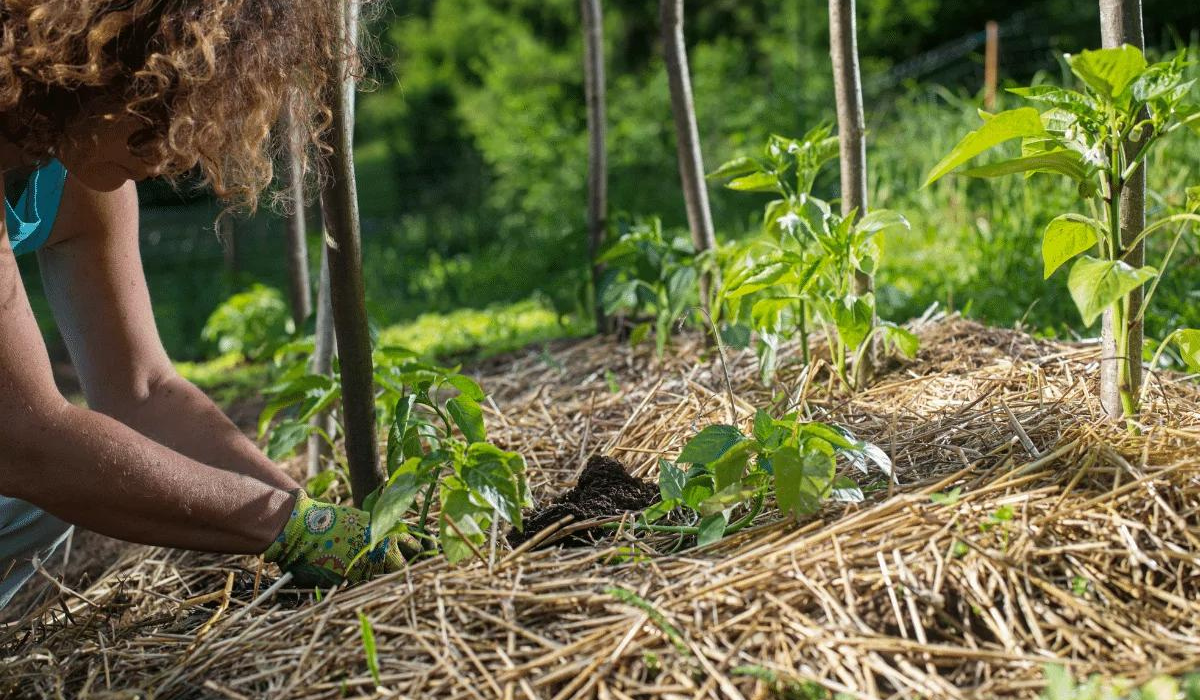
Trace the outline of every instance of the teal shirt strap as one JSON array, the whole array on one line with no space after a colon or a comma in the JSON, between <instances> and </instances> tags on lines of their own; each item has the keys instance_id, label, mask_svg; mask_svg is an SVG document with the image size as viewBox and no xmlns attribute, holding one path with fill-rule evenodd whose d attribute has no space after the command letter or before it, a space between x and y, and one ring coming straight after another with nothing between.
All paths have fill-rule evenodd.
<instances>
[{"instance_id":1,"label":"teal shirt strap","mask_svg":"<svg viewBox=\"0 0 1200 700\"><path fill-rule=\"evenodd\" d=\"M14 255L20 255L35 251L44 245L52 232L60 204L67 174L65 167L56 158L35 172L15 206L6 206L6 222L8 234Z\"/></svg>"}]
</instances>

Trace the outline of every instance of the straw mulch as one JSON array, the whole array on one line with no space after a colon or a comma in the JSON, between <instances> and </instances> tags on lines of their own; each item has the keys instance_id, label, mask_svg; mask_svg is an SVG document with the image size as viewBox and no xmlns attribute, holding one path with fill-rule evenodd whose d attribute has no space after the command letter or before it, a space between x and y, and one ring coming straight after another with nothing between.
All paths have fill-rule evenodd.
<instances>
[{"instance_id":1,"label":"straw mulch","mask_svg":"<svg viewBox=\"0 0 1200 700\"><path fill-rule=\"evenodd\" d=\"M775 395L875 442L894 458L898 483L863 475L867 503L829 506L821 518L796 526L769 514L760 525L703 549L660 555L676 542L619 535L609 547L509 552L500 536L471 563L454 567L437 558L364 586L312 597L272 587L269 569L254 590L255 559L137 549L86 590L66 591L18 624L0 630L0 692L18 696L127 697L326 698L368 696L475 698L763 698L797 692L801 680L856 698L1035 697L1041 691L1044 663L1064 662L1077 677L1095 672L1143 679L1157 672L1178 673L1200 667L1200 390L1186 379L1153 377L1141 436L1102 422L1094 392L1097 346L1053 343L952 318L916 323L924 344L917 362L893 363L873 388L849 399L820 370L809 376L785 370ZM479 368L495 399L489 426L500 443L527 455L534 493L543 503L570 485L589 454L610 454L652 477L658 455L672 456L695 430L729 415L720 369L700 338L684 338L661 364L651 353L595 338L532 351ZM729 356L740 424L771 397L755 380L754 357L745 351ZM375 688L360 639L358 611L369 617L377 640L381 690ZM958 500L929 496L958 489Z\"/></svg>"}]
</instances>

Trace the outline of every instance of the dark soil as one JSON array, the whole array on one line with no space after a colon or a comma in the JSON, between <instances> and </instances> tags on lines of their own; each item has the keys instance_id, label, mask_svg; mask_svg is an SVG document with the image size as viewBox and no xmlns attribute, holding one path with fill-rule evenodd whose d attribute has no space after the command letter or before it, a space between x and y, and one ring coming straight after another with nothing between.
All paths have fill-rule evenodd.
<instances>
[{"instance_id":1,"label":"dark soil","mask_svg":"<svg viewBox=\"0 0 1200 700\"><path fill-rule=\"evenodd\" d=\"M657 484L630 476L623 465L612 458L597 455L591 457L581 474L576 486L558 497L550 505L527 516L524 521L525 526L522 532L514 530L509 533L508 539L511 545L516 547L568 515L573 516L573 523L600 517L614 516L645 509L660 498ZM575 532L561 540L551 540L546 543L567 546L590 546L608 533L602 529L597 528Z\"/></svg>"}]
</instances>

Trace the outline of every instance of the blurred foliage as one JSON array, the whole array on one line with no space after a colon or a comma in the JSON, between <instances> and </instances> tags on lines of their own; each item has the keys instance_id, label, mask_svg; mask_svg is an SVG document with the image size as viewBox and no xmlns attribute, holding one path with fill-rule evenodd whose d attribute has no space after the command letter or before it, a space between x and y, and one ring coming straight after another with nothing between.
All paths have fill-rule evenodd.
<instances>
[{"instance_id":1,"label":"blurred foliage","mask_svg":"<svg viewBox=\"0 0 1200 700\"><path fill-rule=\"evenodd\" d=\"M213 345L220 354L239 354L247 360L265 359L289 339L294 327L287 304L279 290L255 283L249 289L235 294L218 306L209 318L202 331L202 339Z\"/></svg>"}]
</instances>

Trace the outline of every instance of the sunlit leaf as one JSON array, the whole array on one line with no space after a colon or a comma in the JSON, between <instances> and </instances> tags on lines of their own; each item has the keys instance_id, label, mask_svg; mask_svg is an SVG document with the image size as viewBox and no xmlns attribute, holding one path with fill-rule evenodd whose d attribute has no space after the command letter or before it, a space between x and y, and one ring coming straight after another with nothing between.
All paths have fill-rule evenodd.
<instances>
[{"instance_id":1,"label":"sunlit leaf","mask_svg":"<svg viewBox=\"0 0 1200 700\"><path fill-rule=\"evenodd\" d=\"M486 431L481 407L478 403L464 395L460 395L452 398L446 402L446 409L452 419L464 435L468 442L482 442L486 440Z\"/></svg>"},{"instance_id":2,"label":"sunlit leaf","mask_svg":"<svg viewBox=\"0 0 1200 700\"><path fill-rule=\"evenodd\" d=\"M1060 266L1075 256L1094 247L1097 243L1099 230L1097 222L1089 218L1076 214L1064 214L1053 219L1045 230L1042 247L1044 266L1044 278L1048 279Z\"/></svg>"},{"instance_id":3,"label":"sunlit leaf","mask_svg":"<svg viewBox=\"0 0 1200 700\"><path fill-rule=\"evenodd\" d=\"M724 425L709 425L703 429L687 443L676 460L677 463L693 463L708 464L718 459L727 451L739 443L745 440L745 436L734 426Z\"/></svg>"},{"instance_id":4,"label":"sunlit leaf","mask_svg":"<svg viewBox=\"0 0 1200 700\"><path fill-rule=\"evenodd\" d=\"M1110 101L1117 97L1147 69L1147 63L1141 51L1133 46L1126 44L1119 47L1094 50L1086 50L1068 58L1072 72L1103 97Z\"/></svg>"},{"instance_id":5,"label":"sunlit leaf","mask_svg":"<svg viewBox=\"0 0 1200 700\"><path fill-rule=\"evenodd\" d=\"M698 526L697 546L704 546L720 540L723 536L727 525L727 519L723 512L717 512L702 518Z\"/></svg>"},{"instance_id":6,"label":"sunlit leaf","mask_svg":"<svg viewBox=\"0 0 1200 700\"><path fill-rule=\"evenodd\" d=\"M996 114L989 119L978 129L967 134L931 171L924 182L923 187L939 179L960 165L1001 143L1017 138L1040 135L1045 133L1038 111L1030 106Z\"/></svg>"},{"instance_id":7,"label":"sunlit leaf","mask_svg":"<svg viewBox=\"0 0 1200 700\"><path fill-rule=\"evenodd\" d=\"M1134 268L1122 261L1101 260L1090 256L1084 256L1073 265L1068 280L1068 288L1086 326L1091 326L1104 310L1115 303L1131 291L1155 277L1158 272L1152 267Z\"/></svg>"}]
</instances>

